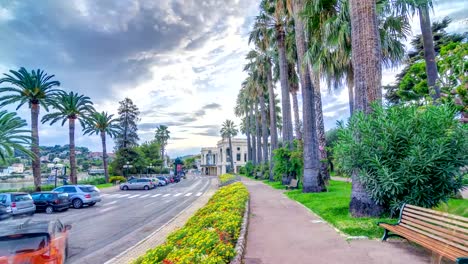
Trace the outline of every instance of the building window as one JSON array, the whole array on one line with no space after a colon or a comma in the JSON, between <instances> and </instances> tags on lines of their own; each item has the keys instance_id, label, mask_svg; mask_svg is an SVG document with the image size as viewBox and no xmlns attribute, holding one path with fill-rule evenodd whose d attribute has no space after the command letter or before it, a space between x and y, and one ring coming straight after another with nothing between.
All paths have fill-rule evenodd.
<instances>
[{"instance_id":1,"label":"building window","mask_svg":"<svg viewBox=\"0 0 468 264\"><path fill-rule=\"evenodd\" d=\"M239 152L237 155L237 161L241 161L241 155Z\"/></svg>"},{"instance_id":2,"label":"building window","mask_svg":"<svg viewBox=\"0 0 468 264\"><path fill-rule=\"evenodd\" d=\"M237 147L237 151L240 151L240 147Z\"/></svg>"},{"instance_id":3,"label":"building window","mask_svg":"<svg viewBox=\"0 0 468 264\"><path fill-rule=\"evenodd\" d=\"M244 162L247 162L247 154L245 152L244 157Z\"/></svg>"}]
</instances>

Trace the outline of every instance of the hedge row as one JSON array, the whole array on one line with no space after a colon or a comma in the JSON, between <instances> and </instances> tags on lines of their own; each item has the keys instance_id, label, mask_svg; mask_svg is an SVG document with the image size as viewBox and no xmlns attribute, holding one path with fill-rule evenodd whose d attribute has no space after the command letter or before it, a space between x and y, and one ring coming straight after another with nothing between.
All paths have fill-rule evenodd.
<instances>
[{"instance_id":1,"label":"hedge row","mask_svg":"<svg viewBox=\"0 0 468 264\"><path fill-rule=\"evenodd\" d=\"M230 181L235 179L236 177L235 175L231 174L223 174L219 176L220 185L221 184L223 184Z\"/></svg>"},{"instance_id":2,"label":"hedge row","mask_svg":"<svg viewBox=\"0 0 468 264\"><path fill-rule=\"evenodd\" d=\"M248 199L248 192L246 188L243 184L239 182L220 188L209 201L206 206L197 211L188 221L185 226L169 235L165 243L155 248L150 250L143 256L136 260L135 264L163 263L164 264L182 264L197 263L210 264L229 263L231 259L236 255L235 246L239 235L245 209L245 205Z\"/></svg>"}]
</instances>

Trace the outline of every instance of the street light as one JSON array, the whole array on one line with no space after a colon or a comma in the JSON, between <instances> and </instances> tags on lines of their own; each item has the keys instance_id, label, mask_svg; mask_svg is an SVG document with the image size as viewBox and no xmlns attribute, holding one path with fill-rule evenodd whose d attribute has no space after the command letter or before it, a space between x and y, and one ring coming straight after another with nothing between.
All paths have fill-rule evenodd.
<instances>
[{"instance_id":1,"label":"street light","mask_svg":"<svg viewBox=\"0 0 468 264\"><path fill-rule=\"evenodd\" d=\"M58 173L57 161L54 162L54 166L53 168L55 171L55 183L54 185L56 189L57 187L57 171Z\"/></svg>"},{"instance_id":2,"label":"street light","mask_svg":"<svg viewBox=\"0 0 468 264\"><path fill-rule=\"evenodd\" d=\"M133 167L132 166L131 164L130 166L130 162L127 161L126 163L127 164L122 167L127 170L124 171L126 171L125 175L127 176L125 176L127 179L128 175L128 169Z\"/></svg>"},{"instance_id":3,"label":"street light","mask_svg":"<svg viewBox=\"0 0 468 264\"><path fill-rule=\"evenodd\" d=\"M146 172L147 176L148 178L148 172L150 168L151 170L154 166L152 164L151 162L149 166L147 166L147 174Z\"/></svg>"}]
</instances>

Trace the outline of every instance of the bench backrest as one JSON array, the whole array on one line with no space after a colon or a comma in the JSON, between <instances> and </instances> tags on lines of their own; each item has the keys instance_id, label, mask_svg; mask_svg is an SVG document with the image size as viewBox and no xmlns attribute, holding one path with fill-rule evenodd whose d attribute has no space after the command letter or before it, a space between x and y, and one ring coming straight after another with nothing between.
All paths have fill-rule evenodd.
<instances>
[{"instance_id":1,"label":"bench backrest","mask_svg":"<svg viewBox=\"0 0 468 264\"><path fill-rule=\"evenodd\" d=\"M289 186L295 188L297 188L298 184L298 180L296 179L292 179L290 182Z\"/></svg>"},{"instance_id":2,"label":"bench backrest","mask_svg":"<svg viewBox=\"0 0 468 264\"><path fill-rule=\"evenodd\" d=\"M406 204L402 209L400 217L400 225L409 229L416 233L439 241L448 246L447 250L459 256L468 256L468 218L454 215L416 206Z\"/></svg>"}]
</instances>

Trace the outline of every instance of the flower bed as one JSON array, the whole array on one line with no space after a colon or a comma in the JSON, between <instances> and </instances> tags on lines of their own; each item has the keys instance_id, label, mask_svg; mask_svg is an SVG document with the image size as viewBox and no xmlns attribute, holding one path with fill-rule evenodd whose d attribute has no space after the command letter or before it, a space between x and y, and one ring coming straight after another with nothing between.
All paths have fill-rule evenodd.
<instances>
[{"instance_id":1,"label":"flower bed","mask_svg":"<svg viewBox=\"0 0 468 264\"><path fill-rule=\"evenodd\" d=\"M155 248L150 250L143 256L136 260L135 264L161 263L166 264L175 264L204 263L208 264L229 263L232 258L236 255L235 247L240 231L244 214L246 202L248 199L248 192L245 186L241 183L235 183L228 186L220 188L209 201L206 206L197 211L188 221L185 226L169 235L165 243Z\"/></svg>"},{"instance_id":2,"label":"flower bed","mask_svg":"<svg viewBox=\"0 0 468 264\"><path fill-rule=\"evenodd\" d=\"M232 181L236 179L236 176L232 174L223 174L219 176L219 180L221 185L222 185L230 181Z\"/></svg>"}]
</instances>

